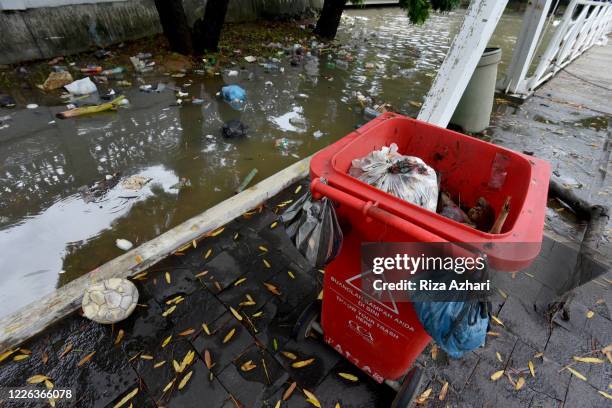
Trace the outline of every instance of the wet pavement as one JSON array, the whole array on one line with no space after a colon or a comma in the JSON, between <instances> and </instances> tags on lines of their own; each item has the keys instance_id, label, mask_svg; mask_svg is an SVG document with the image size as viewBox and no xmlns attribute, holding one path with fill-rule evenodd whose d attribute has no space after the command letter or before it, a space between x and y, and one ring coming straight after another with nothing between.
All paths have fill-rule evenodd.
<instances>
[{"instance_id":1,"label":"wet pavement","mask_svg":"<svg viewBox=\"0 0 612 408\"><path fill-rule=\"evenodd\" d=\"M152 51L155 71L136 76L130 64L123 80L132 81L132 87L121 87L118 78L97 85L101 95L110 89L125 93L131 104L113 112L62 120L54 118L56 113L67 109L58 91L46 93L17 81L1 92L11 92L19 105L13 109L1 109L0 138L0 266L4 274L0 288L0 316L7 315L122 253L115 245L115 239L127 239L137 246L229 197L254 167L259 170L253 184L335 141L366 121L357 95L377 103L390 103L395 110L414 117L462 20L463 11L434 15L424 26L410 26L403 10L396 8L349 10L340 28L337 44L292 66L289 56L278 56L279 62L247 63L241 55L214 77L203 75L204 67L193 66L184 77L176 68L182 65L156 56L155 47L145 42L140 52ZM504 16L492 42L505 50L502 64L508 63L522 15L509 10ZM247 102L242 112L235 110L215 96L224 83L238 83L247 90ZM247 139L230 140L220 137L220 125L231 119L239 119L250 128ZM120 172L121 182L93 198L81 188ZM152 179L139 191L123 189L122 181L135 174ZM93 63L111 69L115 63L89 56L70 68L77 79L76 68ZM138 87L147 83L157 90L159 82L166 85L162 92L141 92ZM51 69L45 62L43 72L31 72L42 83ZM178 88L187 93L180 106L176 104ZM189 187L175 188L182 178L190 181ZM36 102L40 108L25 109L26 103ZM292 47L295 39L283 39L285 46ZM308 34L302 45L312 47ZM203 100L193 104L192 98Z\"/></svg>"}]
</instances>

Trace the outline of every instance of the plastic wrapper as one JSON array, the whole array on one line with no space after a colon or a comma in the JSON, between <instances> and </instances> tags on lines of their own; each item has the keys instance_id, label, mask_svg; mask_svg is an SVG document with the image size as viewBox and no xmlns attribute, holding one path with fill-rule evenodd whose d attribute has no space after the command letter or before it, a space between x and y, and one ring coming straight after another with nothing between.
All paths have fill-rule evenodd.
<instances>
[{"instance_id":1,"label":"plastic wrapper","mask_svg":"<svg viewBox=\"0 0 612 408\"><path fill-rule=\"evenodd\" d=\"M435 212L437 205L439 188L436 172L418 157L399 155L397 145L393 143L378 150L373 151L365 157L354 159L349 172L351 176L390 194L409 202Z\"/></svg>"},{"instance_id":2,"label":"plastic wrapper","mask_svg":"<svg viewBox=\"0 0 612 408\"><path fill-rule=\"evenodd\" d=\"M287 232L296 247L309 263L316 267L321 267L332 261L339 253L343 240L343 236L332 201L325 197L320 200L313 200L309 192L299 199L282 214L281 220L286 226Z\"/></svg>"}]
</instances>

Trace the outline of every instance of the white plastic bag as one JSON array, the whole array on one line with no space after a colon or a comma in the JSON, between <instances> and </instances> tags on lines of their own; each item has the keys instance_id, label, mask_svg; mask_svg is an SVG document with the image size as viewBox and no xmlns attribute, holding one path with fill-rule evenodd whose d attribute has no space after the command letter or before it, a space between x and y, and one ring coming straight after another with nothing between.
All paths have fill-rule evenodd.
<instances>
[{"instance_id":1,"label":"white plastic bag","mask_svg":"<svg viewBox=\"0 0 612 408\"><path fill-rule=\"evenodd\" d=\"M67 91L74 95L84 95L92 93L97 92L97 88L95 84L91 80L89 77L85 77L85 78L78 80L64 86Z\"/></svg>"},{"instance_id":2,"label":"white plastic bag","mask_svg":"<svg viewBox=\"0 0 612 408\"><path fill-rule=\"evenodd\" d=\"M366 156L352 161L352 165L349 171L350 175L381 190L419 206L434 212L436 211L439 190L436 172L421 159L413 156L404 156L398 153L398 146L394 143L389 146L383 147L379 150L375 150Z\"/></svg>"}]
</instances>

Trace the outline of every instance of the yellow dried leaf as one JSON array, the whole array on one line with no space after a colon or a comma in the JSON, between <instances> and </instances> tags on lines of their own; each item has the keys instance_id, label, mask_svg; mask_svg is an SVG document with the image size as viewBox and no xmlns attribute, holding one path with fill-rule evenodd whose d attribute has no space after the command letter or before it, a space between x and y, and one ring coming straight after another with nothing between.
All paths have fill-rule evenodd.
<instances>
[{"instance_id":1,"label":"yellow dried leaf","mask_svg":"<svg viewBox=\"0 0 612 408\"><path fill-rule=\"evenodd\" d=\"M124 332L125 333L123 329L120 329L118 332L118 333L114 342L114 345L118 345L120 343L124 336Z\"/></svg>"},{"instance_id":2,"label":"yellow dried leaf","mask_svg":"<svg viewBox=\"0 0 612 408\"><path fill-rule=\"evenodd\" d=\"M590 311L587 311L586 316L589 320L590 319L594 316L595 313L593 311L589 310Z\"/></svg>"},{"instance_id":3,"label":"yellow dried leaf","mask_svg":"<svg viewBox=\"0 0 612 408\"><path fill-rule=\"evenodd\" d=\"M212 249L208 249L206 253L205 254L204 259L208 259L212 253Z\"/></svg>"},{"instance_id":4,"label":"yellow dried leaf","mask_svg":"<svg viewBox=\"0 0 612 408\"><path fill-rule=\"evenodd\" d=\"M528 364L529 369L532 376L533 377L535 378L535 370L534 365L532 361L529 361Z\"/></svg>"},{"instance_id":5,"label":"yellow dried leaf","mask_svg":"<svg viewBox=\"0 0 612 408\"><path fill-rule=\"evenodd\" d=\"M501 333L491 331L487 332L487 335L495 337L499 337L501 335L499 334Z\"/></svg>"},{"instance_id":6,"label":"yellow dried leaf","mask_svg":"<svg viewBox=\"0 0 612 408\"><path fill-rule=\"evenodd\" d=\"M599 358L591 357L580 357L574 356L573 358L574 360L579 362L588 363L599 364L604 362L604 360Z\"/></svg>"},{"instance_id":7,"label":"yellow dried leaf","mask_svg":"<svg viewBox=\"0 0 612 408\"><path fill-rule=\"evenodd\" d=\"M205 363L208 369L211 369L213 365L211 355L209 350L207 349L206 348L204 355L204 357Z\"/></svg>"},{"instance_id":8,"label":"yellow dried leaf","mask_svg":"<svg viewBox=\"0 0 612 408\"><path fill-rule=\"evenodd\" d=\"M266 268L269 268L267 269L271 268L271 264L265 259L262 260Z\"/></svg>"},{"instance_id":9,"label":"yellow dried leaf","mask_svg":"<svg viewBox=\"0 0 612 408\"><path fill-rule=\"evenodd\" d=\"M215 237L222 233L224 231L225 227L221 227L213 231L209 234L211 237Z\"/></svg>"},{"instance_id":10,"label":"yellow dried leaf","mask_svg":"<svg viewBox=\"0 0 612 408\"><path fill-rule=\"evenodd\" d=\"M598 389L598 393L599 393L606 398L611 399L612 399L612 395L609 394L603 391L599 390Z\"/></svg>"},{"instance_id":11,"label":"yellow dried leaf","mask_svg":"<svg viewBox=\"0 0 612 408\"><path fill-rule=\"evenodd\" d=\"M135 258L136 263L142 263L143 259L142 256L138 255L136 255Z\"/></svg>"},{"instance_id":12,"label":"yellow dried leaf","mask_svg":"<svg viewBox=\"0 0 612 408\"><path fill-rule=\"evenodd\" d=\"M164 387L163 391L164 393L171 389L171 388L173 385L175 381L175 379L173 379Z\"/></svg>"},{"instance_id":13,"label":"yellow dried leaf","mask_svg":"<svg viewBox=\"0 0 612 408\"><path fill-rule=\"evenodd\" d=\"M169 336L162 342L161 347L163 348L167 346L170 342L171 341L173 336L171 335Z\"/></svg>"},{"instance_id":14,"label":"yellow dried leaf","mask_svg":"<svg viewBox=\"0 0 612 408\"><path fill-rule=\"evenodd\" d=\"M138 394L139 389L137 386L136 388L126 395L116 404L115 404L113 408L119 408L126 404L126 403Z\"/></svg>"},{"instance_id":15,"label":"yellow dried leaf","mask_svg":"<svg viewBox=\"0 0 612 408\"><path fill-rule=\"evenodd\" d=\"M166 317L175 311L176 307L176 305L173 305L162 313L162 317Z\"/></svg>"},{"instance_id":16,"label":"yellow dried leaf","mask_svg":"<svg viewBox=\"0 0 612 408\"><path fill-rule=\"evenodd\" d=\"M234 284L233 286L237 286L241 284L247 280L247 278L245 277L238 279Z\"/></svg>"},{"instance_id":17,"label":"yellow dried leaf","mask_svg":"<svg viewBox=\"0 0 612 408\"><path fill-rule=\"evenodd\" d=\"M202 323L202 327L205 333L209 336L211 335L211 333L209 329L209 328L206 323Z\"/></svg>"},{"instance_id":18,"label":"yellow dried leaf","mask_svg":"<svg viewBox=\"0 0 612 408\"><path fill-rule=\"evenodd\" d=\"M295 276L293 272L291 271L287 271L288 274L291 279L295 279Z\"/></svg>"},{"instance_id":19,"label":"yellow dried leaf","mask_svg":"<svg viewBox=\"0 0 612 408\"><path fill-rule=\"evenodd\" d=\"M268 249L264 246L259 246L258 249L259 249L263 252L268 252Z\"/></svg>"},{"instance_id":20,"label":"yellow dried leaf","mask_svg":"<svg viewBox=\"0 0 612 408\"><path fill-rule=\"evenodd\" d=\"M19 361L24 360L30 357L26 354L21 354L19 355L14 356L13 360L15 361Z\"/></svg>"},{"instance_id":21,"label":"yellow dried leaf","mask_svg":"<svg viewBox=\"0 0 612 408\"><path fill-rule=\"evenodd\" d=\"M248 361L242 364L241 367L240 367L242 371L246 372L256 368L256 366L253 362L252 360L248 360Z\"/></svg>"},{"instance_id":22,"label":"yellow dried leaf","mask_svg":"<svg viewBox=\"0 0 612 408\"><path fill-rule=\"evenodd\" d=\"M165 272L165 279L168 284L171 284L171 276L169 272Z\"/></svg>"},{"instance_id":23,"label":"yellow dried leaf","mask_svg":"<svg viewBox=\"0 0 612 408\"><path fill-rule=\"evenodd\" d=\"M281 295L277 287L269 283L265 283L264 281L264 286L265 286L267 290L276 295Z\"/></svg>"},{"instance_id":24,"label":"yellow dried leaf","mask_svg":"<svg viewBox=\"0 0 612 408\"><path fill-rule=\"evenodd\" d=\"M255 318L259 317L263 315L263 311L260 311L252 315L253 318Z\"/></svg>"},{"instance_id":25,"label":"yellow dried leaf","mask_svg":"<svg viewBox=\"0 0 612 408\"><path fill-rule=\"evenodd\" d=\"M190 365L193 361L195 356L195 352L192 350L191 350L187 352L181 363L180 368L180 372L184 371L184 369Z\"/></svg>"},{"instance_id":26,"label":"yellow dried leaf","mask_svg":"<svg viewBox=\"0 0 612 408\"><path fill-rule=\"evenodd\" d=\"M501 296L505 299L507 299L508 295L502 290L498 288L499 289L497 289Z\"/></svg>"},{"instance_id":27,"label":"yellow dried leaf","mask_svg":"<svg viewBox=\"0 0 612 408\"><path fill-rule=\"evenodd\" d=\"M571 367L567 366L569 367L566 367L568 371L569 371L575 376L580 379L584 381L587 381L587 378L582 374L576 370Z\"/></svg>"},{"instance_id":28,"label":"yellow dried leaf","mask_svg":"<svg viewBox=\"0 0 612 408\"><path fill-rule=\"evenodd\" d=\"M281 408L281 405L282 401L280 400L278 400L274 407L275 408Z\"/></svg>"},{"instance_id":29,"label":"yellow dried leaf","mask_svg":"<svg viewBox=\"0 0 612 408\"><path fill-rule=\"evenodd\" d=\"M317 298L318 300L322 300L323 298L323 290L321 290L318 295Z\"/></svg>"},{"instance_id":30,"label":"yellow dried leaf","mask_svg":"<svg viewBox=\"0 0 612 408\"><path fill-rule=\"evenodd\" d=\"M270 225L270 228L273 229L278 225L278 222L276 221L274 222Z\"/></svg>"},{"instance_id":31,"label":"yellow dried leaf","mask_svg":"<svg viewBox=\"0 0 612 408\"><path fill-rule=\"evenodd\" d=\"M199 278L204 276L208 274L208 273L207 269L206 271L203 271L195 275L196 278Z\"/></svg>"},{"instance_id":32,"label":"yellow dried leaf","mask_svg":"<svg viewBox=\"0 0 612 408\"><path fill-rule=\"evenodd\" d=\"M179 336L188 336L194 333L196 329L190 328L178 333Z\"/></svg>"},{"instance_id":33,"label":"yellow dried leaf","mask_svg":"<svg viewBox=\"0 0 612 408\"><path fill-rule=\"evenodd\" d=\"M298 358L297 357L294 353L287 351L282 351L281 353L286 357L290 359L290 360L294 360Z\"/></svg>"},{"instance_id":34,"label":"yellow dried leaf","mask_svg":"<svg viewBox=\"0 0 612 408\"><path fill-rule=\"evenodd\" d=\"M415 402L418 404L424 404L427 400L432 392L432 388L428 388L416 398Z\"/></svg>"},{"instance_id":35,"label":"yellow dried leaf","mask_svg":"<svg viewBox=\"0 0 612 408\"><path fill-rule=\"evenodd\" d=\"M282 399L283 400L285 401L289 399L293 393L297 386L297 382L293 382L287 389L283 394Z\"/></svg>"},{"instance_id":36,"label":"yellow dried leaf","mask_svg":"<svg viewBox=\"0 0 612 408\"><path fill-rule=\"evenodd\" d=\"M146 360L153 360L153 356L144 354L143 353L140 357L141 359Z\"/></svg>"},{"instance_id":37,"label":"yellow dried leaf","mask_svg":"<svg viewBox=\"0 0 612 408\"><path fill-rule=\"evenodd\" d=\"M449 383L447 382L446 381L443 385L439 395L439 399L440 401L444 401L447 395L449 387Z\"/></svg>"},{"instance_id":38,"label":"yellow dried leaf","mask_svg":"<svg viewBox=\"0 0 612 408\"><path fill-rule=\"evenodd\" d=\"M24 348L19 348L19 352L23 354L30 355L32 354L31 350Z\"/></svg>"},{"instance_id":39,"label":"yellow dried leaf","mask_svg":"<svg viewBox=\"0 0 612 408\"><path fill-rule=\"evenodd\" d=\"M56 407L56 400L53 398L49 398L48 401L51 407L54 408Z\"/></svg>"},{"instance_id":40,"label":"yellow dried leaf","mask_svg":"<svg viewBox=\"0 0 612 408\"><path fill-rule=\"evenodd\" d=\"M46 380L51 379L48 377L49 376L37 374L39 375L35 375L27 379L27 382L30 384L37 384L45 381Z\"/></svg>"},{"instance_id":41,"label":"yellow dried leaf","mask_svg":"<svg viewBox=\"0 0 612 408\"><path fill-rule=\"evenodd\" d=\"M294 194L298 194L301 190L302 189L302 185L298 185L295 190L294 193Z\"/></svg>"},{"instance_id":42,"label":"yellow dried leaf","mask_svg":"<svg viewBox=\"0 0 612 408\"><path fill-rule=\"evenodd\" d=\"M307 398L306 401L318 408L321 408L321 405L319 401L315 395L311 392L305 389L303 389L303 391Z\"/></svg>"},{"instance_id":43,"label":"yellow dried leaf","mask_svg":"<svg viewBox=\"0 0 612 408\"><path fill-rule=\"evenodd\" d=\"M337 374L343 378L353 382L357 382L358 381L358 377L352 374L341 372Z\"/></svg>"},{"instance_id":44,"label":"yellow dried leaf","mask_svg":"<svg viewBox=\"0 0 612 408\"><path fill-rule=\"evenodd\" d=\"M166 360L161 360L163 361L160 361L154 364L153 368L158 368L162 366L166 363Z\"/></svg>"},{"instance_id":45,"label":"yellow dried leaf","mask_svg":"<svg viewBox=\"0 0 612 408\"><path fill-rule=\"evenodd\" d=\"M515 390L519 390L524 386L525 382L525 381L524 377L519 377L515 385Z\"/></svg>"},{"instance_id":46,"label":"yellow dried leaf","mask_svg":"<svg viewBox=\"0 0 612 408\"><path fill-rule=\"evenodd\" d=\"M7 358L18 350L17 348L15 349L10 349L6 351L1 354L0 355L0 362L4 361Z\"/></svg>"},{"instance_id":47,"label":"yellow dried leaf","mask_svg":"<svg viewBox=\"0 0 612 408\"><path fill-rule=\"evenodd\" d=\"M291 365L294 368L302 368L311 364L316 360L314 358L310 358L310 359L293 362Z\"/></svg>"},{"instance_id":48,"label":"yellow dried leaf","mask_svg":"<svg viewBox=\"0 0 612 408\"><path fill-rule=\"evenodd\" d=\"M178 386L179 391L180 390L184 388L190 379L193 373L193 371L189 371L183 378L180 382Z\"/></svg>"},{"instance_id":49,"label":"yellow dried leaf","mask_svg":"<svg viewBox=\"0 0 612 408\"><path fill-rule=\"evenodd\" d=\"M499 362L503 362L503 360L501 354L498 352L496 352L496 357Z\"/></svg>"},{"instance_id":50,"label":"yellow dried leaf","mask_svg":"<svg viewBox=\"0 0 612 408\"><path fill-rule=\"evenodd\" d=\"M543 352L539 352L535 354L534 357L534 358L538 358L543 357L544 353Z\"/></svg>"},{"instance_id":51,"label":"yellow dried leaf","mask_svg":"<svg viewBox=\"0 0 612 408\"><path fill-rule=\"evenodd\" d=\"M231 312L238 321L242 321L243 319L243 317L231 306L229 307Z\"/></svg>"},{"instance_id":52,"label":"yellow dried leaf","mask_svg":"<svg viewBox=\"0 0 612 408\"><path fill-rule=\"evenodd\" d=\"M491 315L491 319L496 323L501 326L504 326L505 327L504 323L497 317L493 315Z\"/></svg>"},{"instance_id":53,"label":"yellow dried leaf","mask_svg":"<svg viewBox=\"0 0 612 408\"><path fill-rule=\"evenodd\" d=\"M335 408L341 408L340 404L337 402L334 407Z\"/></svg>"},{"instance_id":54,"label":"yellow dried leaf","mask_svg":"<svg viewBox=\"0 0 612 408\"><path fill-rule=\"evenodd\" d=\"M180 372L181 368L179 363L175 360L172 361L172 362L174 370L176 371L174 372Z\"/></svg>"},{"instance_id":55,"label":"yellow dried leaf","mask_svg":"<svg viewBox=\"0 0 612 408\"><path fill-rule=\"evenodd\" d=\"M87 355L82 359L81 359L77 365L77 366L81 366L89 361L96 353L96 351L93 351Z\"/></svg>"},{"instance_id":56,"label":"yellow dried leaf","mask_svg":"<svg viewBox=\"0 0 612 408\"><path fill-rule=\"evenodd\" d=\"M73 348L73 344L71 342L69 343L68 343L62 352L59 356L59 358L61 358L70 352Z\"/></svg>"},{"instance_id":57,"label":"yellow dried leaf","mask_svg":"<svg viewBox=\"0 0 612 408\"><path fill-rule=\"evenodd\" d=\"M223 340L223 344L229 342L234 335L236 331L235 327L234 329L233 327L226 335Z\"/></svg>"},{"instance_id":58,"label":"yellow dried leaf","mask_svg":"<svg viewBox=\"0 0 612 408\"><path fill-rule=\"evenodd\" d=\"M45 387L48 389L53 389L54 385L51 381L47 379L47 380L44 381Z\"/></svg>"},{"instance_id":59,"label":"yellow dried leaf","mask_svg":"<svg viewBox=\"0 0 612 408\"><path fill-rule=\"evenodd\" d=\"M492 374L490 378L491 378L492 381L496 381L501 378L504 374L504 370L499 370Z\"/></svg>"}]
</instances>

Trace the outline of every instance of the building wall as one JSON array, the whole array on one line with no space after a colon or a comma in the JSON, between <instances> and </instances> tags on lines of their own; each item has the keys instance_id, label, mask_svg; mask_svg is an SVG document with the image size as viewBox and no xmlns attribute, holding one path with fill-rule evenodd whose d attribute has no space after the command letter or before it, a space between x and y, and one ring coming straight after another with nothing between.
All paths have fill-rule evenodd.
<instances>
[{"instance_id":1,"label":"building wall","mask_svg":"<svg viewBox=\"0 0 612 408\"><path fill-rule=\"evenodd\" d=\"M153 0L0 0L0 64L8 64L81 52L96 46L102 47L159 33L161 29ZM230 0L227 21L235 22L262 19L300 17L311 14L322 6L323 0ZM184 0L187 15L191 23L203 14L205 0Z\"/></svg>"}]
</instances>

